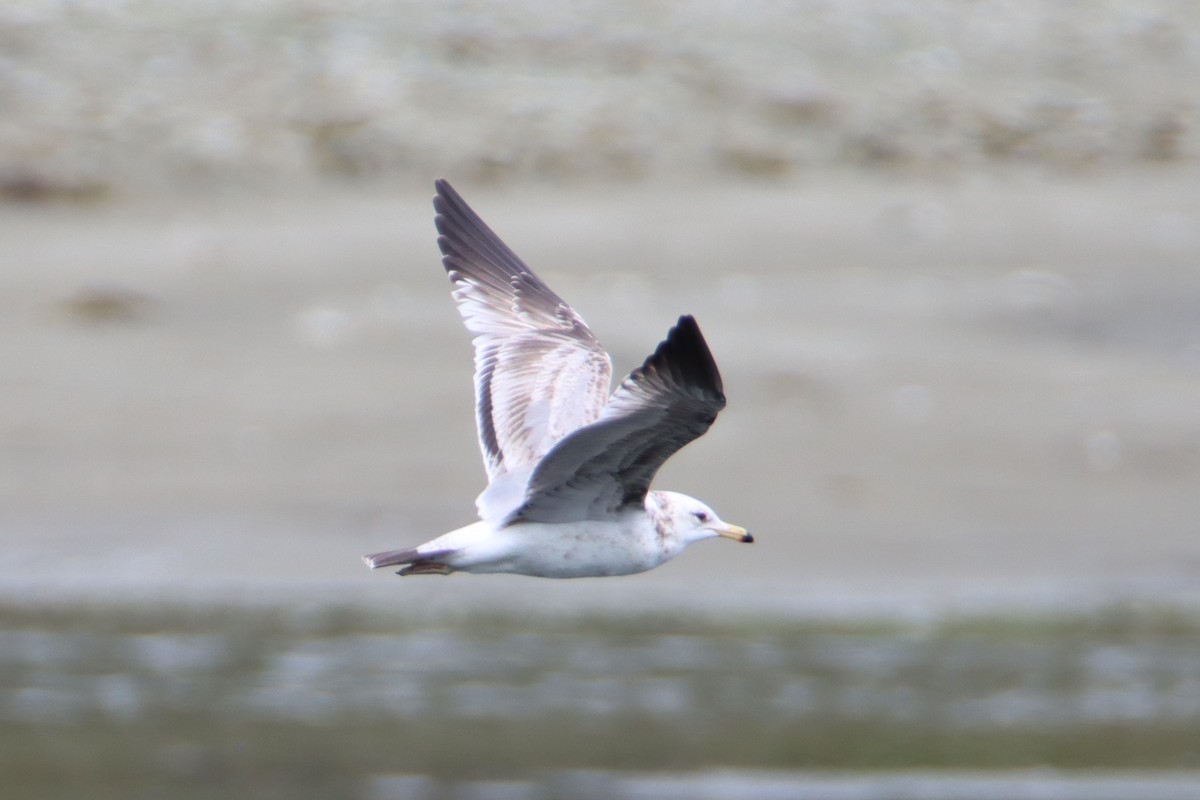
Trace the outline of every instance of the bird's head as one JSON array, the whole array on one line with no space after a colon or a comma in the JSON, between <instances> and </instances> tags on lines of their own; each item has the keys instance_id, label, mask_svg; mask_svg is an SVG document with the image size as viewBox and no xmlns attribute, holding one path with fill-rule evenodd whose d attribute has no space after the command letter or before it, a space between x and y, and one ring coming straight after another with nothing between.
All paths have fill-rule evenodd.
<instances>
[{"instance_id":1,"label":"bird's head","mask_svg":"<svg viewBox=\"0 0 1200 800\"><path fill-rule=\"evenodd\" d=\"M722 537L745 543L754 542L753 536L742 527L724 522L711 508L697 499L679 493L658 491L651 493L657 519L668 524L660 526L660 530L665 530L683 546L708 538Z\"/></svg>"}]
</instances>

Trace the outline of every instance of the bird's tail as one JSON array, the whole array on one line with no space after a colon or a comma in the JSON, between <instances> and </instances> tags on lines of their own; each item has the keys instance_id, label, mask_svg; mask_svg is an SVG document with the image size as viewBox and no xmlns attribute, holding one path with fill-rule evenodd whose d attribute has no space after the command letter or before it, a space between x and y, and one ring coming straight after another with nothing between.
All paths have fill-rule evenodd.
<instances>
[{"instance_id":1,"label":"bird's tail","mask_svg":"<svg viewBox=\"0 0 1200 800\"><path fill-rule=\"evenodd\" d=\"M401 570L401 574L407 574L421 572L429 572L447 569L452 569L441 563L440 559L457 551L453 549L445 549L422 552L417 548L405 548L366 555L362 557L363 562L371 569L401 565L414 565L405 570Z\"/></svg>"},{"instance_id":2,"label":"bird's tail","mask_svg":"<svg viewBox=\"0 0 1200 800\"><path fill-rule=\"evenodd\" d=\"M395 550L385 551L362 556L362 560L371 569L408 564L421 559L421 555L415 547Z\"/></svg>"}]
</instances>

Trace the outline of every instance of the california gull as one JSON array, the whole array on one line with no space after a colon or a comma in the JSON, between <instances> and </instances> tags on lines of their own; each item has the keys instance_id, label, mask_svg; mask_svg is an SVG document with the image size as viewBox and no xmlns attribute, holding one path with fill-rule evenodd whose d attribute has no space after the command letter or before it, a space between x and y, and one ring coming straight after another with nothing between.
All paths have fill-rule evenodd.
<instances>
[{"instance_id":1,"label":"california gull","mask_svg":"<svg viewBox=\"0 0 1200 800\"><path fill-rule=\"evenodd\" d=\"M682 316L654 352L610 394L611 361L581 317L508 248L445 180L438 180L434 205L443 264L454 286L453 297L468 330L474 335L477 427L489 484L476 500L479 520L414 547L363 556L369 568L402 566L399 575L502 572L556 578L610 576L642 572L661 565L695 541L717 537L753 542L747 530L724 522L706 504L684 494L648 490L655 473L672 454L707 431L726 402L717 366L693 316Z\"/></svg>"}]
</instances>

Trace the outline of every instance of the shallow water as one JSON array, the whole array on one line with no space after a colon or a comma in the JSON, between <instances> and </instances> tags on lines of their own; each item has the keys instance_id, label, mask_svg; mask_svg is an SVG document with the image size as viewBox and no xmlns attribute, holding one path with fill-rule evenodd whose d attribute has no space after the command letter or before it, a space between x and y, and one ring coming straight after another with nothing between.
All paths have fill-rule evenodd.
<instances>
[{"instance_id":1,"label":"shallow water","mask_svg":"<svg viewBox=\"0 0 1200 800\"><path fill-rule=\"evenodd\" d=\"M1194 732L1200 724L1200 626L1194 618L1171 612L1119 610L1079 617L947 619L931 625L806 623L770 618L721 623L699 619L504 617L419 623L347 609L316 616L275 610L62 608L55 611L8 608L0 633L0 757L20 786L40 796L69 796L70 787L86 782L93 797L122 796L179 787L195 798L249 790L370 797L559 797L564 784L628 796L683 796L703 785L705 797L996 797L1007 791L1046 791L1050 797L1110 797L1135 787L1140 798L1175 798L1200 785ZM1056 773L825 776L812 770L881 769L995 770L1037 768L1070 770ZM1092 770L1141 770L1096 777Z\"/></svg>"}]
</instances>

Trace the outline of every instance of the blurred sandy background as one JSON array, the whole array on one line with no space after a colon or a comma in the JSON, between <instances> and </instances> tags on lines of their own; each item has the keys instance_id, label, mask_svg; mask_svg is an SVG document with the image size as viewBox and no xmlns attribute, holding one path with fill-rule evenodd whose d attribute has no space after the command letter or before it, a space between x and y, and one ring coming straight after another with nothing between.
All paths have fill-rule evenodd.
<instances>
[{"instance_id":1,"label":"blurred sandy background","mask_svg":"<svg viewBox=\"0 0 1200 800\"><path fill-rule=\"evenodd\" d=\"M635 797L1197 797L1200 671L1200 5L1188 2L814 2L746 3L64 2L12 0L0 6L0 766L13 797ZM437 176L448 177L491 225L587 319L624 374L647 355L680 313L696 314L723 370L730 405L709 434L674 457L656 484L697 495L757 535L752 548L710 541L645 576L568 583L499 576L404 580L363 569L359 554L419 542L469 521L483 480L472 419L471 352L438 260L429 199ZM832 776L807 769L902 770Z\"/></svg>"},{"instance_id":2,"label":"blurred sandy background","mask_svg":"<svg viewBox=\"0 0 1200 800\"><path fill-rule=\"evenodd\" d=\"M1200 189L1200 9L1189 3L823 4L520 4L19 2L0 9L0 289L4 399L0 412L0 589L11 595L308 591L317 583L338 597L424 605L550 596L608 603L655 593L686 608L707 596L743 607L854 608L859 604L1054 603L1131 595L1194 600L1200 588ZM471 421L470 354L438 262L428 199L435 176L448 176L493 226L587 318L624 372L649 352L679 312L697 314L724 370L731 405L711 434L673 459L657 484L694 493L758 534L755 548L700 547L654 576L568 586L502 578L404 582L360 570L358 553L420 541L470 520L482 480Z\"/></svg>"}]
</instances>

